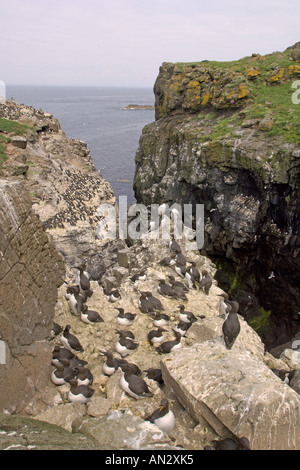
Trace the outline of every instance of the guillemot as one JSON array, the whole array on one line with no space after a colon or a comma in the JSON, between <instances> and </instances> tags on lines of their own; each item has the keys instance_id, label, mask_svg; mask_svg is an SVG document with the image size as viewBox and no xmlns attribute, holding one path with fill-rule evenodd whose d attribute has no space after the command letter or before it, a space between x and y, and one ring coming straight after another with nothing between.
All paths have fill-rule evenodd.
<instances>
[{"instance_id":1,"label":"guillemot","mask_svg":"<svg viewBox=\"0 0 300 470\"><path fill-rule=\"evenodd\" d=\"M124 364L122 368L122 375L120 381L120 385L123 391L127 392L131 396L137 399L149 397L153 397L153 393L149 389L147 383L142 378L138 376L133 374L133 369L131 364Z\"/></svg>"},{"instance_id":2,"label":"guillemot","mask_svg":"<svg viewBox=\"0 0 300 470\"><path fill-rule=\"evenodd\" d=\"M117 318L117 322L121 325L127 326L131 325L134 321L137 315L130 312L125 312L123 308L121 308L115 307L115 309L119 311L118 317Z\"/></svg>"},{"instance_id":3,"label":"guillemot","mask_svg":"<svg viewBox=\"0 0 300 470\"><path fill-rule=\"evenodd\" d=\"M94 310L90 310L87 305L83 305L81 308L80 317L83 322L89 324L93 324L103 322L105 321L103 319L98 312Z\"/></svg>"},{"instance_id":4,"label":"guillemot","mask_svg":"<svg viewBox=\"0 0 300 470\"><path fill-rule=\"evenodd\" d=\"M185 311L185 308L183 304L182 304L178 306L178 307L180 311L179 314L179 318L182 322L186 323L190 323L189 324L197 321L197 319L195 315L191 312L189 311Z\"/></svg>"},{"instance_id":5,"label":"guillemot","mask_svg":"<svg viewBox=\"0 0 300 470\"><path fill-rule=\"evenodd\" d=\"M175 417L173 413L170 409L168 400L164 398L161 401L160 407L153 412L150 416L146 418L146 421L149 421L159 427L162 431L167 433L168 435L172 431L175 425Z\"/></svg>"},{"instance_id":6,"label":"guillemot","mask_svg":"<svg viewBox=\"0 0 300 470\"><path fill-rule=\"evenodd\" d=\"M173 340L162 343L159 347L155 348L157 352L164 354L169 353L182 347L181 340L181 334L178 332L173 330L175 334L176 338Z\"/></svg>"},{"instance_id":7,"label":"guillemot","mask_svg":"<svg viewBox=\"0 0 300 470\"><path fill-rule=\"evenodd\" d=\"M163 327L158 327L158 329L156 330L152 330L148 333L147 338L150 344L154 345L159 344L163 342L165 337L164 337L163 333L166 332L167 332L167 330L162 328Z\"/></svg>"},{"instance_id":8,"label":"guillemot","mask_svg":"<svg viewBox=\"0 0 300 470\"><path fill-rule=\"evenodd\" d=\"M139 344L126 337L126 334L123 332L121 332L118 340L115 344L115 348L118 353L123 357L124 357L129 354L136 350Z\"/></svg>"},{"instance_id":9,"label":"guillemot","mask_svg":"<svg viewBox=\"0 0 300 470\"><path fill-rule=\"evenodd\" d=\"M61 341L63 345L64 346L72 351L83 351L83 348L79 341L74 335L70 333L71 326L70 325L66 325L66 326L61 337Z\"/></svg>"},{"instance_id":10,"label":"guillemot","mask_svg":"<svg viewBox=\"0 0 300 470\"><path fill-rule=\"evenodd\" d=\"M222 326L222 329L224 341L227 349L231 349L240 331L240 325L238 317L239 316L235 313L230 311L227 315L227 317L224 322Z\"/></svg>"},{"instance_id":11,"label":"guillemot","mask_svg":"<svg viewBox=\"0 0 300 470\"><path fill-rule=\"evenodd\" d=\"M211 287L212 285L212 279L207 270L203 270L202 273L202 278L199 285L201 286L204 291L206 295L208 295Z\"/></svg>"},{"instance_id":12,"label":"guillemot","mask_svg":"<svg viewBox=\"0 0 300 470\"><path fill-rule=\"evenodd\" d=\"M76 402L82 404L84 404L88 402L92 396L94 392L94 390L87 385L78 385L77 379L71 379L69 383L71 387L68 393L68 400L71 402Z\"/></svg>"}]
</instances>

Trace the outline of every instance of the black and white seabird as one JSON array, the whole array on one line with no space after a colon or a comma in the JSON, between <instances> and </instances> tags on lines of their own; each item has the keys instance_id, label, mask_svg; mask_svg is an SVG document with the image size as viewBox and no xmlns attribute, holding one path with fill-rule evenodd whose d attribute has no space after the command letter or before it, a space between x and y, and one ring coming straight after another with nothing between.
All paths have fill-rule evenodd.
<instances>
[{"instance_id":1,"label":"black and white seabird","mask_svg":"<svg viewBox=\"0 0 300 470\"><path fill-rule=\"evenodd\" d=\"M137 399L149 397L153 397L153 393L149 389L147 383L140 377L134 374L133 373L133 368L131 364L124 364L122 368L122 375L120 379L120 385L123 391L124 391L131 396Z\"/></svg>"},{"instance_id":2,"label":"black and white seabird","mask_svg":"<svg viewBox=\"0 0 300 470\"><path fill-rule=\"evenodd\" d=\"M184 301L187 301L188 299L186 295L186 293L184 289L180 286L176 285L172 285L173 290L174 292L174 296L176 299L180 299Z\"/></svg>"},{"instance_id":3,"label":"black and white seabird","mask_svg":"<svg viewBox=\"0 0 300 470\"><path fill-rule=\"evenodd\" d=\"M118 353L123 357L135 351L137 348L139 344L133 341L129 338L127 338L125 333L121 331L121 333L118 340L115 344L115 348Z\"/></svg>"},{"instance_id":4,"label":"black and white seabird","mask_svg":"<svg viewBox=\"0 0 300 470\"><path fill-rule=\"evenodd\" d=\"M169 248L172 253L181 253L182 251L178 243L175 239L173 235L169 243Z\"/></svg>"},{"instance_id":5,"label":"black and white seabird","mask_svg":"<svg viewBox=\"0 0 300 470\"><path fill-rule=\"evenodd\" d=\"M222 326L222 329L224 341L227 349L231 349L240 331L240 323L237 314L233 312L229 312Z\"/></svg>"},{"instance_id":6,"label":"black and white seabird","mask_svg":"<svg viewBox=\"0 0 300 470\"><path fill-rule=\"evenodd\" d=\"M121 299L121 295L118 289L115 289L110 292L110 293L107 297L107 299L111 302L115 302Z\"/></svg>"},{"instance_id":7,"label":"black and white seabird","mask_svg":"<svg viewBox=\"0 0 300 470\"><path fill-rule=\"evenodd\" d=\"M118 318L117 316L117 321L120 325L127 326L131 325L134 321L137 315L130 312L125 312L123 308L116 308L118 307L114 308L119 311Z\"/></svg>"},{"instance_id":8,"label":"black and white seabird","mask_svg":"<svg viewBox=\"0 0 300 470\"><path fill-rule=\"evenodd\" d=\"M140 291L139 305L139 309L140 309L142 313L151 313L155 311L155 310L159 310L161 311L165 309L160 301L160 300L153 296L151 292Z\"/></svg>"},{"instance_id":9,"label":"black and white seabird","mask_svg":"<svg viewBox=\"0 0 300 470\"><path fill-rule=\"evenodd\" d=\"M57 364L56 368L51 374L51 378L52 382L56 385L62 385L68 382L75 377L76 371L70 368L69 365L69 361L67 360L61 360L64 362L62 363Z\"/></svg>"},{"instance_id":10,"label":"black and white seabird","mask_svg":"<svg viewBox=\"0 0 300 470\"><path fill-rule=\"evenodd\" d=\"M170 409L168 400L164 398L161 401L160 407L153 412L150 416L146 418L146 421L149 421L157 426L164 432L168 434L172 431L175 425L175 417L173 413Z\"/></svg>"},{"instance_id":11,"label":"black and white seabird","mask_svg":"<svg viewBox=\"0 0 300 470\"><path fill-rule=\"evenodd\" d=\"M115 358L112 352L110 351L100 351L100 354L106 356L106 361L102 364L103 371L105 375L110 376L119 368L121 363L126 363L128 362L124 359Z\"/></svg>"},{"instance_id":12,"label":"black and white seabird","mask_svg":"<svg viewBox=\"0 0 300 470\"><path fill-rule=\"evenodd\" d=\"M156 330L152 330L148 333L147 338L150 343L150 344L154 345L159 344L163 342L165 338L163 334L165 332L167 332L167 330L162 328L163 327L158 327L158 329Z\"/></svg>"},{"instance_id":13,"label":"black and white seabird","mask_svg":"<svg viewBox=\"0 0 300 470\"><path fill-rule=\"evenodd\" d=\"M189 328L191 327L192 323L188 323L181 321L176 325L174 326L173 330L178 332L182 335L180 336L185 336Z\"/></svg>"},{"instance_id":14,"label":"black and white seabird","mask_svg":"<svg viewBox=\"0 0 300 470\"><path fill-rule=\"evenodd\" d=\"M101 287L102 287L104 295L106 296L107 300L111 302L115 302L121 299L121 295L119 290L117 289L112 289L108 288L107 283L105 280L101 282L98 282Z\"/></svg>"},{"instance_id":15,"label":"black and white seabird","mask_svg":"<svg viewBox=\"0 0 300 470\"><path fill-rule=\"evenodd\" d=\"M180 277L185 278L186 273L186 269L185 266L180 265L176 263L173 267L175 271Z\"/></svg>"},{"instance_id":16,"label":"black and white seabird","mask_svg":"<svg viewBox=\"0 0 300 470\"><path fill-rule=\"evenodd\" d=\"M164 354L169 353L182 347L181 340L181 334L178 332L173 330L175 334L176 338L174 340L163 342L160 346L155 348L157 352Z\"/></svg>"},{"instance_id":17,"label":"black and white seabird","mask_svg":"<svg viewBox=\"0 0 300 470\"><path fill-rule=\"evenodd\" d=\"M164 383L163 376L162 378L162 373L161 369L157 368L149 368L143 371L146 372L146 377L156 382L160 385L163 385Z\"/></svg>"},{"instance_id":18,"label":"black and white seabird","mask_svg":"<svg viewBox=\"0 0 300 470\"><path fill-rule=\"evenodd\" d=\"M161 295L173 298L175 297L174 292L174 291L171 285L167 284L165 280L161 279L159 282L158 287L158 291Z\"/></svg>"},{"instance_id":19,"label":"black and white seabird","mask_svg":"<svg viewBox=\"0 0 300 470\"><path fill-rule=\"evenodd\" d=\"M76 375L77 383L78 387L80 385L89 385L93 383L93 376L92 372L88 368L80 366L78 367L78 371Z\"/></svg>"},{"instance_id":20,"label":"black and white seabird","mask_svg":"<svg viewBox=\"0 0 300 470\"><path fill-rule=\"evenodd\" d=\"M160 312L156 312L150 315L153 317L153 324L158 327L162 327L167 325L170 319L170 317L166 314Z\"/></svg>"},{"instance_id":21,"label":"black and white seabird","mask_svg":"<svg viewBox=\"0 0 300 470\"><path fill-rule=\"evenodd\" d=\"M157 310L162 311L164 310L164 306L162 305L161 301L154 296L153 296L152 292L148 291L146 291L146 295L148 300L149 300L151 307L152 305L153 310Z\"/></svg>"},{"instance_id":22,"label":"black and white seabird","mask_svg":"<svg viewBox=\"0 0 300 470\"><path fill-rule=\"evenodd\" d=\"M189 272L192 276L194 280L195 283L199 283L200 281L200 273L196 266L196 262L195 261L191 261L190 264L191 265L187 267L187 272Z\"/></svg>"},{"instance_id":23,"label":"black and white seabird","mask_svg":"<svg viewBox=\"0 0 300 470\"><path fill-rule=\"evenodd\" d=\"M50 338L52 339L57 336L63 331L63 327L59 325L60 324L54 322L50 333Z\"/></svg>"},{"instance_id":24,"label":"black and white seabird","mask_svg":"<svg viewBox=\"0 0 300 470\"><path fill-rule=\"evenodd\" d=\"M185 308L183 304L182 304L178 306L179 310L180 310L179 315L180 322L181 321L189 324L197 321L197 319L195 315L191 312L189 311L185 311Z\"/></svg>"},{"instance_id":25,"label":"black and white seabird","mask_svg":"<svg viewBox=\"0 0 300 470\"><path fill-rule=\"evenodd\" d=\"M185 267L186 265L186 260L185 256L181 253L178 253L175 258L176 264L180 265Z\"/></svg>"},{"instance_id":26,"label":"black and white seabird","mask_svg":"<svg viewBox=\"0 0 300 470\"><path fill-rule=\"evenodd\" d=\"M148 298L146 292L140 292L139 303L139 308L142 313L150 313L154 311L154 309L152 303L150 303Z\"/></svg>"},{"instance_id":27,"label":"black and white seabird","mask_svg":"<svg viewBox=\"0 0 300 470\"><path fill-rule=\"evenodd\" d=\"M133 332L129 330L116 330L118 329L114 330L120 335L122 333L124 333L127 339L128 338L132 340L136 339L135 338L135 336Z\"/></svg>"},{"instance_id":28,"label":"black and white seabird","mask_svg":"<svg viewBox=\"0 0 300 470\"><path fill-rule=\"evenodd\" d=\"M90 276L88 272L86 270L86 263L83 263L83 264L77 267L77 270L78 268L80 275L79 273L80 288L84 291L90 291L90 279L89 281Z\"/></svg>"},{"instance_id":29,"label":"black and white seabird","mask_svg":"<svg viewBox=\"0 0 300 470\"><path fill-rule=\"evenodd\" d=\"M91 398L94 392L94 390L87 385L78 385L77 379L71 379L69 383L70 383L70 389L68 393L68 400L71 402L76 402L82 404L84 404L88 402Z\"/></svg>"},{"instance_id":30,"label":"black and white seabird","mask_svg":"<svg viewBox=\"0 0 300 470\"><path fill-rule=\"evenodd\" d=\"M61 347L57 345L56 345L53 350L52 355L52 361L51 361L53 365L57 366L58 364L62 364L61 360L63 359L67 359L70 360L75 357L73 351L72 353L69 349Z\"/></svg>"},{"instance_id":31,"label":"black and white seabird","mask_svg":"<svg viewBox=\"0 0 300 470\"><path fill-rule=\"evenodd\" d=\"M145 281L146 279L146 272L147 268L146 268L142 270L138 273L134 274L131 278L132 281L135 282L139 280Z\"/></svg>"},{"instance_id":32,"label":"black and white seabird","mask_svg":"<svg viewBox=\"0 0 300 470\"><path fill-rule=\"evenodd\" d=\"M207 270L203 270L202 273L202 278L199 285L204 291L206 295L208 295L211 287L212 285L212 279Z\"/></svg>"},{"instance_id":33,"label":"black and white seabird","mask_svg":"<svg viewBox=\"0 0 300 470\"><path fill-rule=\"evenodd\" d=\"M70 333L71 326L70 325L66 325L66 326L61 337L61 341L64 347L71 350L72 351L83 351L83 348L79 341L74 335Z\"/></svg>"},{"instance_id":34,"label":"black and white seabird","mask_svg":"<svg viewBox=\"0 0 300 470\"><path fill-rule=\"evenodd\" d=\"M176 260L175 259L176 255L175 254L171 254L171 256L166 257L162 259L159 263L162 266L171 266L176 264Z\"/></svg>"},{"instance_id":35,"label":"black and white seabird","mask_svg":"<svg viewBox=\"0 0 300 470\"><path fill-rule=\"evenodd\" d=\"M80 316L81 320L85 323L89 324L93 324L103 322L105 321L103 319L97 311L89 309L87 305L83 305L81 309Z\"/></svg>"},{"instance_id":36,"label":"black and white seabird","mask_svg":"<svg viewBox=\"0 0 300 470\"><path fill-rule=\"evenodd\" d=\"M181 288L184 292L188 292L189 290L189 288L182 282L175 280L175 277L171 275L168 275L169 281L170 279L170 285L171 283L172 287L181 287Z\"/></svg>"}]
</instances>

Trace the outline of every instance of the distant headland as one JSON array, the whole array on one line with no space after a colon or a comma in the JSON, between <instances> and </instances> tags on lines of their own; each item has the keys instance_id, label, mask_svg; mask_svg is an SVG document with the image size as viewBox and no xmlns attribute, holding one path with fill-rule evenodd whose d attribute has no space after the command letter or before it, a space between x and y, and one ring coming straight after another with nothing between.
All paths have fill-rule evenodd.
<instances>
[{"instance_id":1,"label":"distant headland","mask_svg":"<svg viewBox=\"0 0 300 470\"><path fill-rule=\"evenodd\" d=\"M155 108L155 106L153 105L143 105L133 104L129 104L129 105L123 108L124 109L128 110L129 109L141 109L154 110Z\"/></svg>"}]
</instances>

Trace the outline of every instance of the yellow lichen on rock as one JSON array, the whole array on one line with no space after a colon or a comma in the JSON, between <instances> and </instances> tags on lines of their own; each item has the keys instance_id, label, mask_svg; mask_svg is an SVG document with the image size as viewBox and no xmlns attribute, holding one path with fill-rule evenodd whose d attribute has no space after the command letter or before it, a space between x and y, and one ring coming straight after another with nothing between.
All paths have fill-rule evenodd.
<instances>
[{"instance_id":1,"label":"yellow lichen on rock","mask_svg":"<svg viewBox=\"0 0 300 470\"><path fill-rule=\"evenodd\" d=\"M280 70L270 77L269 77L267 81L272 84L281 82L282 79L285 71L285 68L281 68Z\"/></svg>"},{"instance_id":2,"label":"yellow lichen on rock","mask_svg":"<svg viewBox=\"0 0 300 470\"><path fill-rule=\"evenodd\" d=\"M241 85L240 83L238 95L238 99L241 99L246 97L249 96L250 93L245 84L242 83Z\"/></svg>"}]
</instances>

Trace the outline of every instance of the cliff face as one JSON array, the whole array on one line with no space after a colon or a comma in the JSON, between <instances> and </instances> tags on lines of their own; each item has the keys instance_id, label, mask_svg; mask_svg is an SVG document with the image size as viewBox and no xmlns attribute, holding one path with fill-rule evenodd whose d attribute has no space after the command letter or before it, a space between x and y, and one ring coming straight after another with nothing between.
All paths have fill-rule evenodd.
<instances>
[{"instance_id":1,"label":"cliff face","mask_svg":"<svg viewBox=\"0 0 300 470\"><path fill-rule=\"evenodd\" d=\"M262 335L268 347L288 341L299 329L299 300L300 296L299 217L300 212L299 197L300 182L299 177L299 128L300 106L295 99L293 83L300 75L300 64L294 60L300 47L299 43L285 51L264 56L256 55L231 63L205 62L188 64L162 64L154 89L156 100L156 121L144 128L137 153L134 187L137 200L146 204L162 202L203 203L205 210L205 244L202 252L213 258L219 268L217 278L241 304L241 312Z\"/></svg>"},{"instance_id":2,"label":"cliff face","mask_svg":"<svg viewBox=\"0 0 300 470\"><path fill-rule=\"evenodd\" d=\"M15 413L23 411L29 403L41 397L49 384L52 353L52 346L49 342L58 294L57 288L64 283L68 266L79 264L86 257L98 260L100 241L96 237L97 224L101 218L96 211L102 202L115 204L115 199L111 187L95 168L85 143L79 140L67 138L61 129L58 121L49 114L17 103L13 101L0 104L0 291L0 411ZM96 276L102 273L97 269Z\"/></svg>"},{"instance_id":3,"label":"cliff face","mask_svg":"<svg viewBox=\"0 0 300 470\"><path fill-rule=\"evenodd\" d=\"M47 339L53 323L54 309L57 297L57 289L63 282L65 271L64 265L61 258L45 234L38 219L32 210L30 198L21 183L1 180L0 185L0 304L0 332L1 348L0 375L0 409L9 412L19 412L34 396L37 390L42 390L48 383L48 371L45 365L51 361L51 348Z\"/></svg>"}]
</instances>

